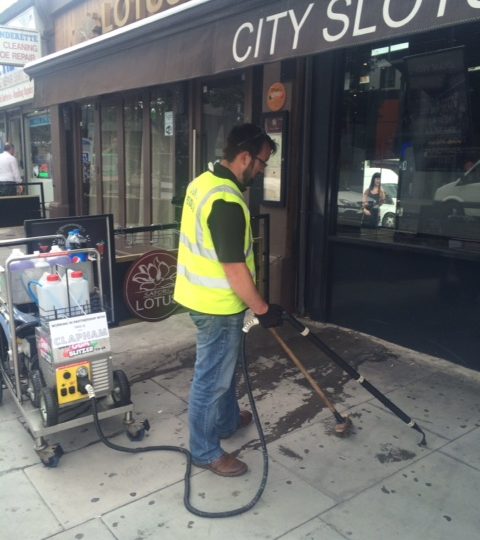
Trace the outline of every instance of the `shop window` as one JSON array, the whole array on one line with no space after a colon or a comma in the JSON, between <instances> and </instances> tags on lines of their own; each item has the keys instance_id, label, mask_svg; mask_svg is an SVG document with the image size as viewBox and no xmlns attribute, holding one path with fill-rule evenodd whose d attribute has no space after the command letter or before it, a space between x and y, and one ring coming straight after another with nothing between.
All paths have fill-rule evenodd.
<instances>
[{"instance_id":1,"label":"shop window","mask_svg":"<svg viewBox=\"0 0 480 540\"><path fill-rule=\"evenodd\" d=\"M175 222L179 218L176 205L183 197L189 179L188 165L189 161L188 150L188 119L186 113L186 97L183 85L177 85L171 88L158 90L152 93L150 103L152 172L152 223L157 224L167 224Z\"/></svg>"},{"instance_id":2,"label":"shop window","mask_svg":"<svg viewBox=\"0 0 480 540\"><path fill-rule=\"evenodd\" d=\"M143 149L144 140L143 135L143 100L133 97L125 100L124 105L124 122L125 154L126 200L126 221L127 227L139 226L144 224L144 205L143 203L145 195Z\"/></svg>"},{"instance_id":3,"label":"shop window","mask_svg":"<svg viewBox=\"0 0 480 540\"><path fill-rule=\"evenodd\" d=\"M50 203L54 200L52 173L51 132L51 119L48 111L40 111L33 114L27 115L24 120L25 146L26 154L24 172L24 180L29 183L28 190L28 194L41 196L42 189L43 187L43 196L47 211Z\"/></svg>"},{"instance_id":4,"label":"shop window","mask_svg":"<svg viewBox=\"0 0 480 540\"><path fill-rule=\"evenodd\" d=\"M244 75L237 75L232 77L211 79L203 84L203 116L202 120L203 128L203 150L202 169L206 168L209 163L222 158L225 141L229 132L234 125L244 122L244 102L245 98Z\"/></svg>"},{"instance_id":5,"label":"shop window","mask_svg":"<svg viewBox=\"0 0 480 540\"><path fill-rule=\"evenodd\" d=\"M119 149L117 143L117 125L119 112L118 107L114 104L104 103L101 107L101 157L102 161L101 165L102 175L102 194L103 212L113 214L115 227L123 226L120 216L119 179L118 161L119 155Z\"/></svg>"},{"instance_id":6,"label":"shop window","mask_svg":"<svg viewBox=\"0 0 480 540\"><path fill-rule=\"evenodd\" d=\"M345 67L337 201L337 234L350 234L385 241L419 241L450 247L457 241L480 240L480 53L475 27L465 26L454 30L447 37L445 33L430 33L401 44L396 43L353 49L347 53Z\"/></svg>"},{"instance_id":7,"label":"shop window","mask_svg":"<svg viewBox=\"0 0 480 540\"><path fill-rule=\"evenodd\" d=\"M81 190L82 198L82 215L95 214L99 212L96 191L95 145L94 105L90 103L82 105L80 109L81 113L81 178L82 186Z\"/></svg>"}]
</instances>

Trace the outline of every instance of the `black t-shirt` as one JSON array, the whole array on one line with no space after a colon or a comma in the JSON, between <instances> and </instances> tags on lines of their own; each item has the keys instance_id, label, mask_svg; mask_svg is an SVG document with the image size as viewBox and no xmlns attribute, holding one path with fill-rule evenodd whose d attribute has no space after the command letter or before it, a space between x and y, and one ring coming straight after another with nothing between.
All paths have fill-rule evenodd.
<instances>
[{"instance_id":1,"label":"black t-shirt","mask_svg":"<svg viewBox=\"0 0 480 540\"><path fill-rule=\"evenodd\" d=\"M213 203L211 211L207 221L211 232L213 242L218 258L221 263L228 263L245 262L244 245L245 231L246 225L245 216L242 207L236 203L218 200ZM213 172L216 176L230 180L242 191L246 190L237 180L231 171L219 163L215 163Z\"/></svg>"}]
</instances>

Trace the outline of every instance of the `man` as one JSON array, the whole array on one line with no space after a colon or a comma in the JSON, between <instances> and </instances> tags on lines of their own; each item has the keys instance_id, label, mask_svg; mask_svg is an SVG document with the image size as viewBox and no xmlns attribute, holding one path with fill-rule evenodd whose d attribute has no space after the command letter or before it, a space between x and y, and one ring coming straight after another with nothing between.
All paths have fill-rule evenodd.
<instances>
[{"instance_id":1,"label":"man","mask_svg":"<svg viewBox=\"0 0 480 540\"><path fill-rule=\"evenodd\" d=\"M242 194L255 177L263 173L271 154L276 151L275 142L254 124L244 124L233 128L228 137L222 160L214 165L213 171L207 171L192 181L188 187L183 208L174 299L190 310L191 317L198 330L195 369L189 401L190 448L194 464L222 476L238 476L247 472L247 464L224 452L220 445L220 439L229 437L240 427L246 427L253 417L249 411L240 411L236 397L235 368L240 355L244 314L247 307L254 312L264 328L282 324L282 310L280 306L267 304L256 288L254 280L255 272L249 211Z\"/></svg>"},{"instance_id":2,"label":"man","mask_svg":"<svg viewBox=\"0 0 480 540\"><path fill-rule=\"evenodd\" d=\"M21 183L22 181L17 161L15 157L15 152L14 145L8 142L6 142L4 146L4 150L0 155L0 196L9 196L17 194L17 184Z\"/></svg>"}]
</instances>

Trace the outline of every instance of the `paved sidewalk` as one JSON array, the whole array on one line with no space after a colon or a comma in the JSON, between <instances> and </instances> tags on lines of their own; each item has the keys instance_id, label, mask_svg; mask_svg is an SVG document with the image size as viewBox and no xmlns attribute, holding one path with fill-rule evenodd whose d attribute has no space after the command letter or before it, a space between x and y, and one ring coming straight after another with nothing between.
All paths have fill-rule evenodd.
<instances>
[{"instance_id":1,"label":"paved sidewalk","mask_svg":"<svg viewBox=\"0 0 480 540\"><path fill-rule=\"evenodd\" d=\"M160 452L130 455L116 452L99 443L92 424L58 434L51 442L60 442L66 452L56 469L48 469L39 462L8 391L0 408L0 538L74 540L207 539L266 539L381 540L397 538L403 540L478 540L479 532L478 494L480 490L480 374L367 336L330 325L314 325L322 338L427 431L427 448L416 446L421 437L388 411L364 389L341 372L306 340L287 327L278 330L321 386L327 390L341 412L347 409L355 425L349 438L338 438L333 434L334 420L268 332L257 327L247 337L247 352L255 398L268 443L270 466L268 482L261 500L250 512L234 518L215 520L195 517L183 507L184 458L174 453ZM152 428L142 443L131 443L124 434L120 416L103 422L104 428L115 443L130 446L161 444L188 446L186 412L194 354L194 332L185 313L155 324L141 322L111 330L115 366L126 370L132 382L136 415L148 418ZM206 511L228 510L243 505L255 494L261 478L262 462L255 426L249 426L224 443L227 451L237 450L250 467L247 476L225 480L197 467L193 470L192 503ZM241 401L246 404L245 387L241 386Z\"/></svg>"}]
</instances>

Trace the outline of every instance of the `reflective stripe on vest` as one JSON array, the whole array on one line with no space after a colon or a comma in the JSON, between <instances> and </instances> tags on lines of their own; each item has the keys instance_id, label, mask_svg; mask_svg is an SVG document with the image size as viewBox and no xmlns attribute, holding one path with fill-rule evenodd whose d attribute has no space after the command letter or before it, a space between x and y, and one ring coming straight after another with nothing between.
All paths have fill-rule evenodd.
<instances>
[{"instance_id":1,"label":"reflective stripe on vest","mask_svg":"<svg viewBox=\"0 0 480 540\"><path fill-rule=\"evenodd\" d=\"M206 172L192 182L187 189L182 217L174 299L188 308L209 314L235 314L246 308L245 304L233 291L225 275L223 265L219 262L213 243L207 221L214 202L218 200L240 204L244 213L246 226L243 246L245 261L253 279L255 279L255 271L249 210L239 189L228 180L217 177L212 172Z\"/></svg>"}]
</instances>

